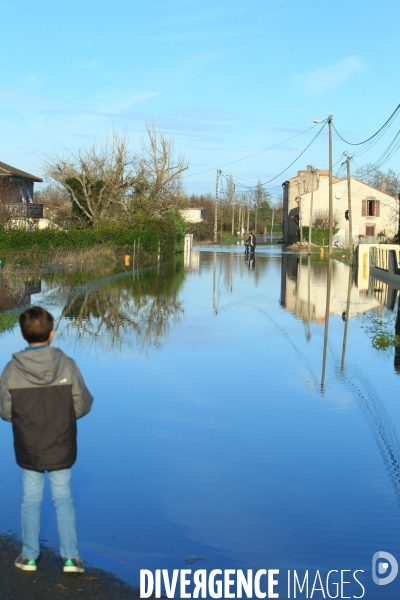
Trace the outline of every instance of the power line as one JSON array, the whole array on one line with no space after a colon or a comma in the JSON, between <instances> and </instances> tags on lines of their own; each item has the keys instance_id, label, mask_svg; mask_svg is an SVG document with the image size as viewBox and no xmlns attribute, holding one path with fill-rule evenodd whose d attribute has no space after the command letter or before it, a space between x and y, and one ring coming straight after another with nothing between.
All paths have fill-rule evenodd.
<instances>
[{"instance_id":1,"label":"power line","mask_svg":"<svg viewBox=\"0 0 400 600\"><path fill-rule=\"evenodd\" d=\"M255 186L245 186L239 183L235 184L239 187L247 189L256 189L259 185L264 186L273 181L288 170L306 151L314 142L320 134L326 125L327 121L325 119L322 126L314 137L311 141L304 149L285 169L269 180L263 183L259 184ZM226 177L223 173L222 176Z\"/></svg>"},{"instance_id":2,"label":"power line","mask_svg":"<svg viewBox=\"0 0 400 600\"><path fill-rule=\"evenodd\" d=\"M247 159L267 151L287 142L303 134L317 126L318 125L314 125L309 128L285 140L267 148L252 154L236 160L222 165L218 168L222 168L228 166ZM188 175L183 176L182 179L205 173L216 170L216 168L212 168L204 171Z\"/></svg>"},{"instance_id":3,"label":"power line","mask_svg":"<svg viewBox=\"0 0 400 600\"><path fill-rule=\"evenodd\" d=\"M400 104L399 104L388 119L387 120L382 126L380 129L367 139L361 142L357 143L353 143L346 140L340 135L333 123L332 124L335 131L342 141L343 141L347 144L352 145L361 145L371 140L377 135L389 124L392 119L394 119L398 112L400 108Z\"/></svg>"}]
</instances>

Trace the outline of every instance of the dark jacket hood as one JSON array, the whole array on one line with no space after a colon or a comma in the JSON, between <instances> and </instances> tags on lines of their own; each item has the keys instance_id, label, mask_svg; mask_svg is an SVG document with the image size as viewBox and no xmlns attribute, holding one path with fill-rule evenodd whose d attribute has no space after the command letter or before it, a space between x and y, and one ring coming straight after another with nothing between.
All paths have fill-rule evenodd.
<instances>
[{"instance_id":1,"label":"dark jacket hood","mask_svg":"<svg viewBox=\"0 0 400 600\"><path fill-rule=\"evenodd\" d=\"M67 358L63 351L57 348L46 347L23 351L12 354L12 361L16 369L24 380L35 385L48 385L54 382L59 376L65 365Z\"/></svg>"}]
</instances>

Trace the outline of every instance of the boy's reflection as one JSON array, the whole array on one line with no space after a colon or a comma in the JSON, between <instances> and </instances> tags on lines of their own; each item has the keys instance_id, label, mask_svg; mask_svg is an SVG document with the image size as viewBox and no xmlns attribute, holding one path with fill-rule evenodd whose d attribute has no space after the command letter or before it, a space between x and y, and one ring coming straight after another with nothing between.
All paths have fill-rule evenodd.
<instances>
[{"instance_id":1,"label":"boy's reflection","mask_svg":"<svg viewBox=\"0 0 400 600\"><path fill-rule=\"evenodd\" d=\"M256 253L252 252L249 257L248 264L248 270L252 272L255 267L255 254Z\"/></svg>"}]
</instances>

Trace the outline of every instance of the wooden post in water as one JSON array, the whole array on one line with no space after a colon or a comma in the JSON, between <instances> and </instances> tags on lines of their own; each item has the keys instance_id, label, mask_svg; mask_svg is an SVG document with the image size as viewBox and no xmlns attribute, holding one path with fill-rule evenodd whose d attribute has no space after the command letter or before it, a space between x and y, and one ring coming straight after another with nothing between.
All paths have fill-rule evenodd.
<instances>
[{"instance_id":1,"label":"wooden post in water","mask_svg":"<svg viewBox=\"0 0 400 600\"><path fill-rule=\"evenodd\" d=\"M349 273L347 295L344 332L342 351L341 366L340 374L342 378L344 373L345 355L346 351L347 339L348 325L350 313L350 304L352 284L352 277L353 273L352 269L352 265L350 263L349 268Z\"/></svg>"},{"instance_id":2,"label":"wooden post in water","mask_svg":"<svg viewBox=\"0 0 400 600\"><path fill-rule=\"evenodd\" d=\"M328 340L329 326L330 304L331 287L332 269L332 260L328 258L327 279L327 292L326 301L325 322L324 339L323 360L321 382L321 391L324 392L325 380L326 364L327 350Z\"/></svg>"}]
</instances>

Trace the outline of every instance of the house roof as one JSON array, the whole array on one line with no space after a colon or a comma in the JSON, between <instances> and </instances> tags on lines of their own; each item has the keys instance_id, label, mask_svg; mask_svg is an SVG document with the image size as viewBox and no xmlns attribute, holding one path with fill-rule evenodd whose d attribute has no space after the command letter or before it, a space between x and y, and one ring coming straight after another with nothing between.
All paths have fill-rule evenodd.
<instances>
[{"instance_id":1,"label":"house roof","mask_svg":"<svg viewBox=\"0 0 400 600\"><path fill-rule=\"evenodd\" d=\"M0 175L6 175L19 177L23 179L27 179L36 182L44 182L40 177L35 176L2 162L0 162Z\"/></svg>"},{"instance_id":2,"label":"house roof","mask_svg":"<svg viewBox=\"0 0 400 600\"><path fill-rule=\"evenodd\" d=\"M204 210L204 206L197 204L191 202L190 204L183 208L183 210L198 209Z\"/></svg>"},{"instance_id":3,"label":"house roof","mask_svg":"<svg viewBox=\"0 0 400 600\"><path fill-rule=\"evenodd\" d=\"M391 198L393 198L393 196L382 190L378 188L376 188L368 184L363 181L351 176L351 179L365 186L370 188L376 192L383 194ZM340 179L336 178L336 182L335 179L332 183L332 186L333 185L337 184L346 180L346 178ZM309 191L301 194L300 195L300 196L304 196L312 193ZM329 188L325 188L323 189L327 189ZM314 190L317 191L319 190Z\"/></svg>"}]
</instances>

